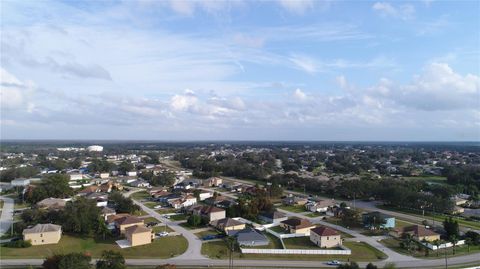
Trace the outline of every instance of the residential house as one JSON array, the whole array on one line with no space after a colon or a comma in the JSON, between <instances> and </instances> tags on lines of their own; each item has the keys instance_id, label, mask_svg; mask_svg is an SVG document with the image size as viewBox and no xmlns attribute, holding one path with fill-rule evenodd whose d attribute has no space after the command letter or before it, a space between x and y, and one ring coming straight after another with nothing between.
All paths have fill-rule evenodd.
<instances>
[{"instance_id":1,"label":"residential house","mask_svg":"<svg viewBox=\"0 0 480 269\"><path fill-rule=\"evenodd\" d=\"M227 209L225 208L229 208L234 205L239 204L235 201L231 200L224 199L226 200L220 201L222 202L217 203L217 207Z\"/></svg>"},{"instance_id":2,"label":"residential house","mask_svg":"<svg viewBox=\"0 0 480 269\"><path fill-rule=\"evenodd\" d=\"M10 183L11 186L16 187L24 187L29 185L30 183L30 179L21 178L17 178L17 179L12 180Z\"/></svg>"},{"instance_id":3,"label":"residential house","mask_svg":"<svg viewBox=\"0 0 480 269\"><path fill-rule=\"evenodd\" d=\"M455 195L457 196L452 197L452 199L454 202L456 206L460 206L466 204L468 200L469 199L462 198L461 196Z\"/></svg>"},{"instance_id":4,"label":"residential house","mask_svg":"<svg viewBox=\"0 0 480 269\"><path fill-rule=\"evenodd\" d=\"M305 204L305 208L309 211L314 212L327 212L329 208L333 207L335 204L336 203L332 200L320 200L316 201L310 201Z\"/></svg>"},{"instance_id":5,"label":"residential house","mask_svg":"<svg viewBox=\"0 0 480 269\"><path fill-rule=\"evenodd\" d=\"M93 192L95 193L90 193L84 196L88 199L95 200L96 202L97 207L103 207L107 206L108 202L108 194L99 192Z\"/></svg>"},{"instance_id":6,"label":"residential house","mask_svg":"<svg viewBox=\"0 0 480 269\"><path fill-rule=\"evenodd\" d=\"M76 181L81 180L83 179L83 175L78 173L74 173L76 174L71 174L69 175L70 179L70 181Z\"/></svg>"},{"instance_id":7,"label":"residential house","mask_svg":"<svg viewBox=\"0 0 480 269\"><path fill-rule=\"evenodd\" d=\"M278 223L288 219L288 218L284 213L277 211L274 211L270 212L263 212L259 214L258 218L262 221L266 222L267 223Z\"/></svg>"},{"instance_id":8,"label":"residential house","mask_svg":"<svg viewBox=\"0 0 480 269\"><path fill-rule=\"evenodd\" d=\"M93 185L92 186L88 186L84 188L85 189L79 191L77 194L77 196L85 196L91 193L99 192L100 190L101 189L97 186Z\"/></svg>"},{"instance_id":9,"label":"residential house","mask_svg":"<svg viewBox=\"0 0 480 269\"><path fill-rule=\"evenodd\" d=\"M128 215L126 216L125 216L115 220L115 224L116 228L120 231L121 235L125 233L125 229L132 226L139 225L143 226L144 224L144 220L137 217L129 215Z\"/></svg>"},{"instance_id":10,"label":"residential house","mask_svg":"<svg viewBox=\"0 0 480 269\"><path fill-rule=\"evenodd\" d=\"M269 241L267 237L261 233L252 228L245 228L245 229L238 231L235 235L237 242L240 246L264 246L269 244Z\"/></svg>"},{"instance_id":11,"label":"residential house","mask_svg":"<svg viewBox=\"0 0 480 269\"><path fill-rule=\"evenodd\" d=\"M208 187L217 187L221 185L222 185L223 181L222 178L216 177L211 177L203 181L203 186Z\"/></svg>"},{"instance_id":12,"label":"residential house","mask_svg":"<svg viewBox=\"0 0 480 269\"><path fill-rule=\"evenodd\" d=\"M56 244L60 241L62 233L61 225L49 224L36 224L34 227L26 229L22 231L24 241L30 241L32 245Z\"/></svg>"},{"instance_id":13,"label":"residential house","mask_svg":"<svg viewBox=\"0 0 480 269\"><path fill-rule=\"evenodd\" d=\"M47 198L37 202L36 207L40 209L46 209L51 210L49 209L57 210L62 209L64 208L66 204L66 200L57 198Z\"/></svg>"},{"instance_id":14,"label":"residential house","mask_svg":"<svg viewBox=\"0 0 480 269\"><path fill-rule=\"evenodd\" d=\"M216 206L221 202L227 199L226 197L221 195L216 195L218 196L213 196L204 200L204 203L209 204L207 205L212 205Z\"/></svg>"},{"instance_id":15,"label":"residential house","mask_svg":"<svg viewBox=\"0 0 480 269\"><path fill-rule=\"evenodd\" d=\"M213 197L213 193L211 192L205 191L201 191L203 192L200 192L199 196L199 200L202 201L203 201L208 198Z\"/></svg>"},{"instance_id":16,"label":"residential house","mask_svg":"<svg viewBox=\"0 0 480 269\"><path fill-rule=\"evenodd\" d=\"M233 231L245 229L246 226L245 223L239 221L231 218L224 218L222 219L215 220L211 222L210 221L210 225L221 231L222 231L226 233L229 231Z\"/></svg>"},{"instance_id":17,"label":"residential house","mask_svg":"<svg viewBox=\"0 0 480 269\"><path fill-rule=\"evenodd\" d=\"M294 217L280 222L280 226L285 229L286 232L291 233L301 234L310 235L310 230L315 227L309 220L301 218L298 218Z\"/></svg>"},{"instance_id":18,"label":"residential house","mask_svg":"<svg viewBox=\"0 0 480 269\"><path fill-rule=\"evenodd\" d=\"M115 209L108 207L103 207L101 210L101 214L105 221L107 221L108 217L111 216L116 215L116 213Z\"/></svg>"},{"instance_id":19,"label":"residential house","mask_svg":"<svg viewBox=\"0 0 480 269\"><path fill-rule=\"evenodd\" d=\"M110 175L108 172L106 173L100 173L99 176L101 179L104 179L109 177Z\"/></svg>"},{"instance_id":20,"label":"residential house","mask_svg":"<svg viewBox=\"0 0 480 269\"><path fill-rule=\"evenodd\" d=\"M189 194L181 196L179 199L172 200L168 202L170 206L171 206L176 209L188 207L193 205L197 203L197 198L190 194Z\"/></svg>"},{"instance_id":21,"label":"residential house","mask_svg":"<svg viewBox=\"0 0 480 269\"><path fill-rule=\"evenodd\" d=\"M153 236L152 229L146 227L142 224L143 225L136 225L130 226L125 229L125 236L126 238L129 242L132 247L137 246L149 244L152 242Z\"/></svg>"},{"instance_id":22,"label":"residential house","mask_svg":"<svg viewBox=\"0 0 480 269\"><path fill-rule=\"evenodd\" d=\"M140 179L134 181L128 184L133 187L139 187L137 188L144 187L148 187L146 188L150 187L150 183Z\"/></svg>"},{"instance_id":23,"label":"residential house","mask_svg":"<svg viewBox=\"0 0 480 269\"><path fill-rule=\"evenodd\" d=\"M413 225L411 226L410 226L399 228L394 229L391 233L392 236L399 237L403 237L407 234L410 234L416 240L420 242L422 241L426 241L431 242L440 239L440 235L433 231L424 227L424 226L417 225Z\"/></svg>"},{"instance_id":24,"label":"residential house","mask_svg":"<svg viewBox=\"0 0 480 269\"><path fill-rule=\"evenodd\" d=\"M308 201L308 199L306 198L295 196L289 196L283 199L282 200L282 204L292 206L304 206Z\"/></svg>"},{"instance_id":25,"label":"residential house","mask_svg":"<svg viewBox=\"0 0 480 269\"><path fill-rule=\"evenodd\" d=\"M137 176L137 172L135 171L128 171L126 174L126 176L133 177Z\"/></svg>"},{"instance_id":26,"label":"residential house","mask_svg":"<svg viewBox=\"0 0 480 269\"><path fill-rule=\"evenodd\" d=\"M209 222L216 220L225 218L226 216L226 211L223 209L217 207L211 206L203 206L199 205L201 206L195 206L190 209L191 213L197 215L198 215L205 219Z\"/></svg>"},{"instance_id":27,"label":"residential house","mask_svg":"<svg viewBox=\"0 0 480 269\"><path fill-rule=\"evenodd\" d=\"M336 247L342 245L342 242L340 234L335 230L327 227L317 227L310 230L310 241L317 245L321 248L329 248Z\"/></svg>"},{"instance_id":28,"label":"residential house","mask_svg":"<svg viewBox=\"0 0 480 269\"><path fill-rule=\"evenodd\" d=\"M395 228L395 219L393 216L387 215L377 211L373 211L375 212L362 213L362 221L365 227L371 229L376 228L376 224L380 224L379 227L383 229L394 228Z\"/></svg>"}]
</instances>

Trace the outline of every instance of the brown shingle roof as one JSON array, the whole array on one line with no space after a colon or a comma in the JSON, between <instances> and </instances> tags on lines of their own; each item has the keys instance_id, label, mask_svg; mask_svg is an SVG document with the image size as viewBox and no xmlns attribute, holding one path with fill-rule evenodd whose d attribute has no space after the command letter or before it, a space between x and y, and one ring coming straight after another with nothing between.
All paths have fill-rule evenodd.
<instances>
[{"instance_id":1,"label":"brown shingle roof","mask_svg":"<svg viewBox=\"0 0 480 269\"><path fill-rule=\"evenodd\" d=\"M23 234L42 233L46 232L61 231L61 227L60 225L50 224L38 224L31 228L23 230Z\"/></svg>"},{"instance_id":2,"label":"brown shingle roof","mask_svg":"<svg viewBox=\"0 0 480 269\"><path fill-rule=\"evenodd\" d=\"M128 215L120 218L114 221L119 225L123 225L139 223L143 223L143 220L137 217Z\"/></svg>"},{"instance_id":3,"label":"brown shingle roof","mask_svg":"<svg viewBox=\"0 0 480 269\"><path fill-rule=\"evenodd\" d=\"M216 220L211 222L211 226L212 225L220 229L224 229L227 227L237 226L243 224L243 223L234 219L230 218L224 218L222 219Z\"/></svg>"},{"instance_id":4,"label":"brown shingle roof","mask_svg":"<svg viewBox=\"0 0 480 269\"><path fill-rule=\"evenodd\" d=\"M326 227L321 226L310 230L313 232L319 235L320 236L333 236L338 235L337 231L333 229Z\"/></svg>"},{"instance_id":5,"label":"brown shingle roof","mask_svg":"<svg viewBox=\"0 0 480 269\"><path fill-rule=\"evenodd\" d=\"M129 227L125 229L126 234L132 234L148 232L152 233L152 229L148 228L143 225L136 225Z\"/></svg>"},{"instance_id":6,"label":"brown shingle roof","mask_svg":"<svg viewBox=\"0 0 480 269\"><path fill-rule=\"evenodd\" d=\"M296 229L299 229L309 227L314 225L309 221L310 220L298 218L295 217L295 218L288 219L284 221L280 222L286 225L291 226Z\"/></svg>"},{"instance_id":7,"label":"brown shingle roof","mask_svg":"<svg viewBox=\"0 0 480 269\"><path fill-rule=\"evenodd\" d=\"M436 235L438 235L438 234L431 230L419 225L412 225L414 226L409 226L404 228L404 232L409 233L413 233L415 236L420 237Z\"/></svg>"}]
</instances>

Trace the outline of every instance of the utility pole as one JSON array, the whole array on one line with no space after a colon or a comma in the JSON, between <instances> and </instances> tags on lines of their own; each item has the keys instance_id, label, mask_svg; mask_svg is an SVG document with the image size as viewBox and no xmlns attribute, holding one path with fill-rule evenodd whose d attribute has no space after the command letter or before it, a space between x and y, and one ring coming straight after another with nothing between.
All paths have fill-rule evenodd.
<instances>
[{"instance_id":1,"label":"utility pole","mask_svg":"<svg viewBox=\"0 0 480 269\"><path fill-rule=\"evenodd\" d=\"M448 269L447 256L447 249L445 245L444 249L445 259L445 268Z\"/></svg>"}]
</instances>

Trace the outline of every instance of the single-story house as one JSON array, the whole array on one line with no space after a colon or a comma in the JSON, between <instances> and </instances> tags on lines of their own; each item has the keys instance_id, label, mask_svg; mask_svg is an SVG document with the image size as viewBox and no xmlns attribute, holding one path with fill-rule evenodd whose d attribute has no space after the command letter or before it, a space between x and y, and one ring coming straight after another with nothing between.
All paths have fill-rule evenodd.
<instances>
[{"instance_id":1,"label":"single-story house","mask_svg":"<svg viewBox=\"0 0 480 269\"><path fill-rule=\"evenodd\" d=\"M128 184L131 186L134 187L147 187L147 189L150 185L150 183L143 180L142 180L138 179L140 180L136 180Z\"/></svg>"},{"instance_id":2,"label":"single-story house","mask_svg":"<svg viewBox=\"0 0 480 269\"><path fill-rule=\"evenodd\" d=\"M106 172L108 173L100 173L99 176L101 179L104 179L109 177L110 175L110 173Z\"/></svg>"},{"instance_id":3,"label":"single-story house","mask_svg":"<svg viewBox=\"0 0 480 269\"><path fill-rule=\"evenodd\" d=\"M342 245L342 242L340 234L335 230L327 227L318 227L311 229L310 234L310 241L317 245L321 248L327 248L336 247Z\"/></svg>"},{"instance_id":4,"label":"single-story house","mask_svg":"<svg viewBox=\"0 0 480 269\"><path fill-rule=\"evenodd\" d=\"M305 208L310 211L313 212L327 212L329 208L334 206L335 204L336 203L332 200L321 200L317 201L311 201L305 204Z\"/></svg>"},{"instance_id":5,"label":"single-story house","mask_svg":"<svg viewBox=\"0 0 480 269\"><path fill-rule=\"evenodd\" d=\"M20 178L16 178L18 179L15 179L10 182L11 186L18 187L16 186L24 187L29 185L30 183L30 179Z\"/></svg>"},{"instance_id":6,"label":"single-story house","mask_svg":"<svg viewBox=\"0 0 480 269\"><path fill-rule=\"evenodd\" d=\"M234 219L230 218L225 218L216 220L210 222L210 225L214 226L215 228L224 232L239 230L245 229L246 225L243 223Z\"/></svg>"},{"instance_id":7,"label":"single-story house","mask_svg":"<svg viewBox=\"0 0 480 269\"><path fill-rule=\"evenodd\" d=\"M431 242L440 239L440 235L437 233L431 230L419 225L411 225L413 226L409 226L401 228L397 228L393 230L390 234L393 236L398 237L403 237L407 234L408 234L412 235L415 240L420 241L420 242L425 240L426 241Z\"/></svg>"},{"instance_id":8,"label":"single-story house","mask_svg":"<svg viewBox=\"0 0 480 269\"><path fill-rule=\"evenodd\" d=\"M297 205L304 206L308 201L308 199L306 198L295 196L289 196L281 200L284 205Z\"/></svg>"},{"instance_id":9,"label":"single-story house","mask_svg":"<svg viewBox=\"0 0 480 269\"><path fill-rule=\"evenodd\" d=\"M152 229L146 227L142 224L143 225L137 225L131 226L125 229L125 236L127 240L128 240L132 247L141 245L150 244L152 241L154 234L152 233Z\"/></svg>"},{"instance_id":10,"label":"single-story house","mask_svg":"<svg viewBox=\"0 0 480 269\"><path fill-rule=\"evenodd\" d=\"M115 209L108 207L103 207L101 210L101 214L105 221L107 221L108 217L111 216L116 215L116 213Z\"/></svg>"},{"instance_id":11,"label":"single-story house","mask_svg":"<svg viewBox=\"0 0 480 269\"><path fill-rule=\"evenodd\" d=\"M226 211L223 209L217 207L211 206L203 206L199 205L201 206L195 206L189 209L192 213L193 214L198 215L205 219L209 222L216 220L225 218L226 216Z\"/></svg>"},{"instance_id":12,"label":"single-story house","mask_svg":"<svg viewBox=\"0 0 480 269\"><path fill-rule=\"evenodd\" d=\"M263 212L259 214L258 218L262 221L266 222L267 223L278 223L282 221L287 220L288 218L284 213L277 211L273 211L271 212Z\"/></svg>"},{"instance_id":13,"label":"single-story house","mask_svg":"<svg viewBox=\"0 0 480 269\"><path fill-rule=\"evenodd\" d=\"M213 193L211 192L206 191L202 191L199 195L199 200L202 201L203 201L208 198L213 197Z\"/></svg>"},{"instance_id":14,"label":"single-story house","mask_svg":"<svg viewBox=\"0 0 480 269\"><path fill-rule=\"evenodd\" d=\"M137 176L137 172L135 171L128 171L126 174L126 176L133 176L131 177Z\"/></svg>"},{"instance_id":15,"label":"single-story house","mask_svg":"<svg viewBox=\"0 0 480 269\"><path fill-rule=\"evenodd\" d=\"M267 237L261 233L252 228L247 228L237 232L235 235L237 242L240 246L264 246L269 244L269 241Z\"/></svg>"},{"instance_id":16,"label":"single-story house","mask_svg":"<svg viewBox=\"0 0 480 269\"><path fill-rule=\"evenodd\" d=\"M70 179L70 181L75 181L84 179L83 178L83 174L75 173L77 174L71 174L69 175Z\"/></svg>"},{"instance_id":17,"label":"single-story house","mask_svg":"<svg viewBox=\"0 0 480 269\"><path fill-rule=\"evenodd\" d=\"M31 228L25 229L22 231L24 241L30 241L32 245L56 244L60 241L62 233L61 225L49 224L38 224Z\"/></svg>"},{"instance_id":18,"label":"single-story house","mask_svg":"<svg viewBox=\"0 0 480 269\"><path fill-rule=\"evenodd\" d=\"M370 228L375 228L376 223L384 223L379 226L381 229L395 228L395 218L392 216L385 214L382 213L378 211L373 211L375 212L370 212L362 214L362 221L365 227Z\"/></svg>"},{"instance_id":19,"label":"single-story house","mask_svg":"<svg viewBox=\"0 0 480 269\"><path fill-rule=\"evenodd\" d=\"M203 182L203 186L208 187L216 187L221 185L223 181L222 178L216 177L211 177L209 178L204 180Z\"/></svg>"},{"instance_id":20,"label":"single-story house","mask_svg":"<svg viewBox=\"0 0 480 269\"><path fill-rule=\"evenodd\" d=\"M310 235L310 230L316 227L309 220L301 218L298 218L294 217L280 222L280 227L284 228L288 233L296 233L301 234Z\"/></svg>"},{"instance_id":21,"label":"single-story house","mask_svg":"<svg viewBox=\"0 0 480 269\"><path fill-rule=\"evenodd\" d=\"M64 208L66 204L66 200L57 198L53 198L49 197L51 198L47 198L40 201L36 203L37 208L44 209L49 209L57 210L62 209Z\"/></svg>"}]
</instances>

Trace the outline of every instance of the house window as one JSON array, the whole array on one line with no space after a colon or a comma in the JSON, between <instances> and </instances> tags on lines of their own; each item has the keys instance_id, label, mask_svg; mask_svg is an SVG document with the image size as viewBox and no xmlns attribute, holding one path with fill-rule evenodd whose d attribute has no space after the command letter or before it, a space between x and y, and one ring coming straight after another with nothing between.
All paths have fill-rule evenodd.
<instances>
[{"instance_id":1,"label":"house window","mask_svg":"<svg viewBox=\"0 0 480 269\"><path fill-rule=\"evenodd\" d=\"M327 237L327 240L329 240L329 237Z\"/></svg>"},{"instance_id":2,"label":"house window","mask_svg":"<svg viewBox=\"0 0 480 269\"><path fill-rule=\"evenodd\" d=\"M40 234L40 237L43 237L43 234Z\"/></svg>"},{"instance_id":3,"label":"house window","mask_svg":"<svg viewBox=\"0 0 480 269\"><path fill-rule=\"evenodd\" d=\"M43 243L44 242L43 238L41 242Z\"/></svg>"}]
</instances>

